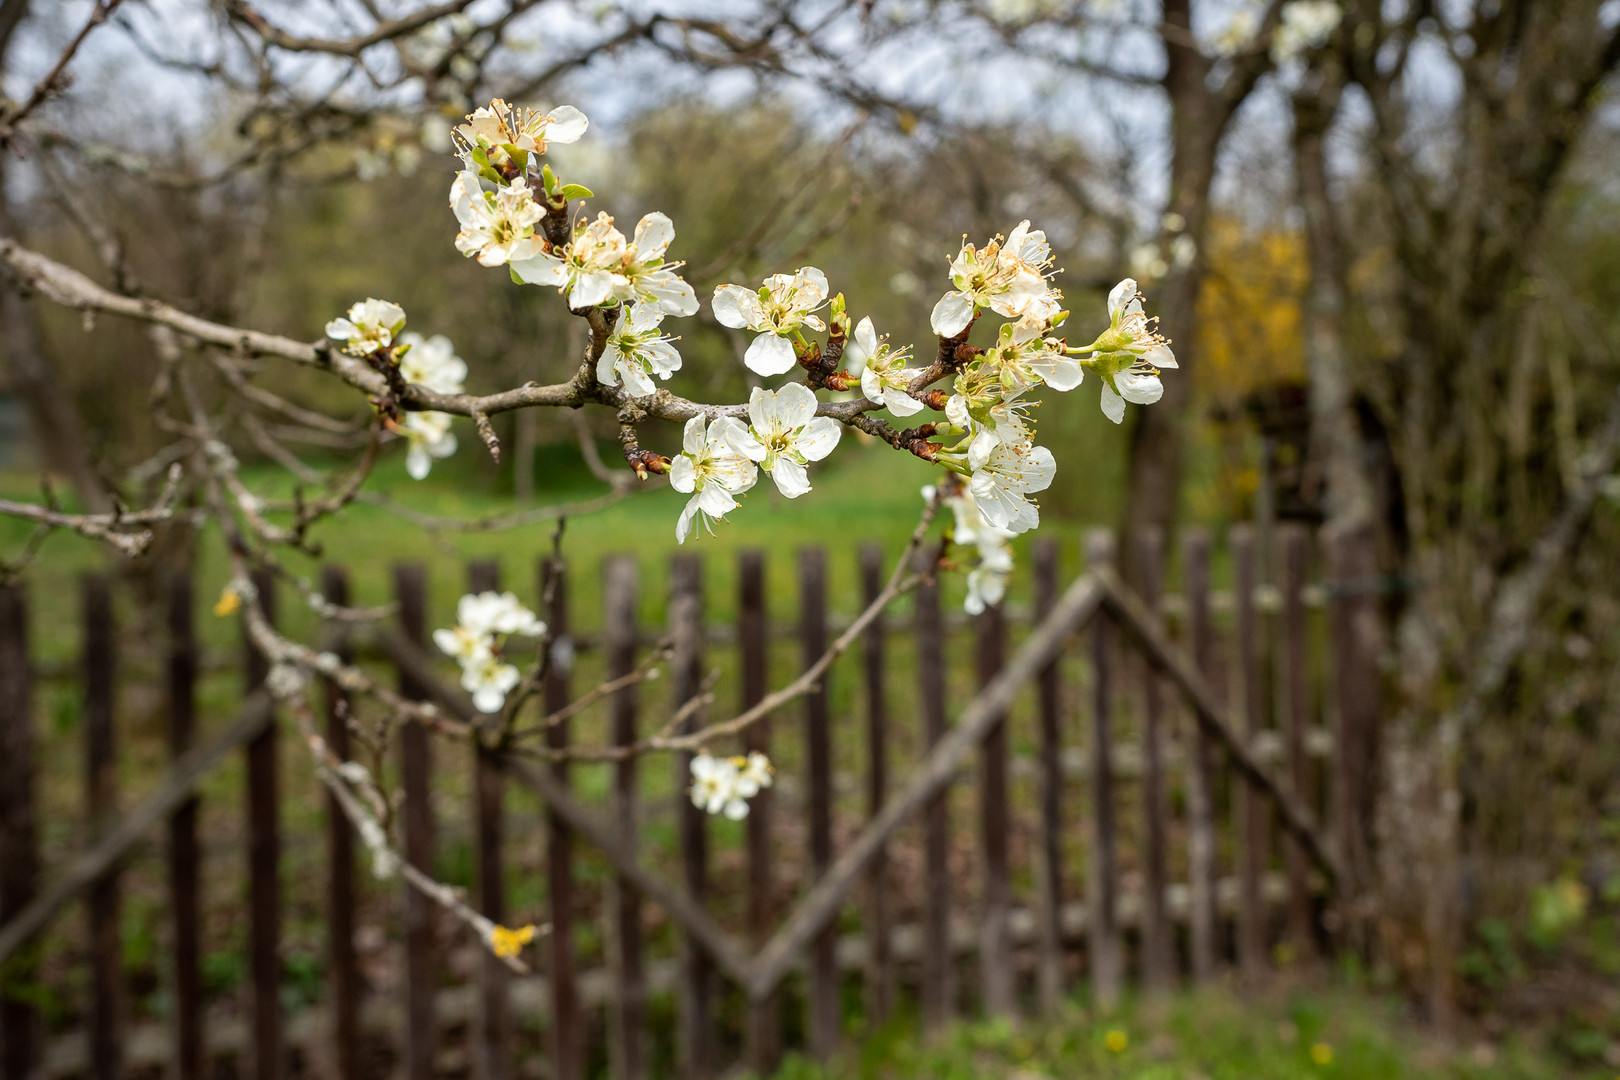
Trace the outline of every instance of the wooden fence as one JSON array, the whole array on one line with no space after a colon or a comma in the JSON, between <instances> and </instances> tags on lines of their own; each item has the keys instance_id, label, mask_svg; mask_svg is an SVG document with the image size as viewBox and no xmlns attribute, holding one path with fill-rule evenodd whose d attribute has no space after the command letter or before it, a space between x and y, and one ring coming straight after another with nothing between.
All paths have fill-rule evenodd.
<instances>
[{"instance_id":1,"label":"wooden fence","mask_svg":"<svg viewBox=\"0 0 1620 1080\"><path fill-rule=\"evenodd\" d=\"M701 815L684 795L685 759L626 759L613 764L600 808L580 800L578 766L443 742L413 722L397 738L403 850L417 867L435 867L435 780L448 769L468 776L473 905L499 923L515 914L552 927L526 955L539 974L517 977L481 951L473 972L447 977L445 951L471 938L415 893L404 895L398 987L368 987L355 951L363 894L402 884L368 885L349 826L334 804L325 815L325 991L321 1006L290 1014L283 1007L283 739L263 690L249 692L237 718L205 737L198 722L199 654L191 582L175 580L169 602L165 708L173 767L137 800L116 791L118 639L107 578L83 579L82 722L90 844L76 857L42 869L37 842L37 735L24 589L0 587L0 969L7 988L26 988L41 963L39 933L75 901L87 912L80 1022L50 1033L25 992L0 1001L0 1068L6 1076L250 1076L333 1075L623 1077L712 1077L738 1064L767 1071L787 1048L825 1057L865 1024L914 1008L929 1027L967 1010L999 1015L1049 1008L1085 983L1102 1003L1116 999L1130 970L1150 994L1233 967L1248 981L1342 943L1355 882L1364 871L1378 708L1376 587L1365 537L1335 537L1313 582L1313 537L1284 526L1267 546L1243 526L1227 538L1233 588L1212 593L1210 535L1190 529L1182 539L1178 594L1164 596L1163 545L1156 533L1134 538L1135 589L1120 584L1108 534L1086 535L1086 572L1063 588L1056 537L1033 545L1031 606L967 620L944 613L935 583L869 627L813 693L747 731L744 746L791 763L738 830ZM797 627L771 621L763 554L740 555L735 627L705 625L702 558L676 555L663 627L638 626L638 565L627 556L604 559L600 633L574 633L566 571L544 562L558 652L541 697L549 714L574 699L587 655L610 677L627 673L662 633L674 641L671 702L695 696L718 653L732 651L744 708L768 693L773 642L796 636L808 666L843 625L827 613L828 555L814 547L798 553ZM244 757L247 969L241 989L210 995L204 981L198 782L237 755ZM119 932L120 878L160 834L168 877L167 1020L128 1022ZM468 706L424 641L451 613L430 611L422 567L396 568L397 629L327 641L333 650L395 665L402 691L467 717ZM643 683L544 733L545 746L559 750L594 719L604 740L630 744L649 724ZM507 859L543 830L543 910L507 911ZM349 747L349 702L325 688L326 738L340 755ZM644 834L657 797L674 825L674 852L658 852ZM859 551L860 588L874 597L886 572L879 551ZM336 603L351 600L343 569L326 567L321 588ZM834 716L829 686L858 681L855 707ZM511 818L512 789L539 797L538 820ZM580 870L605 859L605 884L588 905ZM499 587L496 565L471 564L468 589ZM238 663L251 690L266 674L251 648ZM964 687L953 652L973 654L977 691Z\"/></svg>"}]
</instances>

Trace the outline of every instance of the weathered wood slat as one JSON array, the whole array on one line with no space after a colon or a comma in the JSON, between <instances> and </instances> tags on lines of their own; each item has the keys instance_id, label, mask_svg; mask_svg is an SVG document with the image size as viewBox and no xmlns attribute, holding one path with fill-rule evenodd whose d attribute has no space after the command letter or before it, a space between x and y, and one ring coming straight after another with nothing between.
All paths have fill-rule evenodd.
<instances>
[{"instance_id":1,"label":"weathered wood slat","mask_svg":"<svg viewBox=\"0 0 1620 1080\"><path fill-rule=\"evenodd\" d=\"M741 692L739 711L747 711L765 697L769 687L769 642L764 551L747 549L739 554L738 634ZM766 940L774 928L776 919L774 854L771 829L776 795L769 788L754 797L746 827L747 875L747 923L750 943L756 948ZM775 1071L780 1059L780 997L774 993L761 999L750 999L746 1006L744 1038L744 1061L757 1075L769 1075ZM750 727L744 737L746 751L770 755L772 718L766 717Z\"/></svg>"},{"instance_id":2,"label":"weathered wood slat","mask_svg":"<svg viewBox=\"0 0 1620 1080\"><path fill-rule=\"evenodd\" d=\"M554 1080L583 1080L585 1065L585 1035L576 970L573 865L573 829L548 805L545 815L547 888L552 929L549 942L548 1003L550 1014L550 1056ZM542 611L551 636L551 653L541 691L543 708L549 715L565 707L572 699L570 688L574 653L570 635L567 568L561 559L544 558L540 561L538 580ZM546 734L546 745L556 751L568 746L571 726L564 721L551 725ZM549 765L549 774L564 791L569 783L568 762L559 760Z\"/></svg>"},{"instance_id":3,"label":"weathered wood slat","mask_svg":"<svg viewBox=\"0 0 1620 1080\"><path fill-rule=\"evenodd\" d=\"M1277 639L1278 699L1289 777L1296 795L1308 805L1315 806L1306 738L1310 723L1309 630L1303 595L1306 582L1309 534L1298 524L1285 524L1278 529L1282 607ZM1298 957L1307 958L1314 950L1313 914L1308 875L1308 858L1297 838L1289 837L1285 848L1287 876L1290 884L1289 939Z\"/></svg>"},{"instance_id":4,"label":"weathered wood slat","mask_svg":"<svg viewBox=\"0 0 1620 1080\"><path fill-rule=\"evenodd\" d=\"M921 982L922 1013L925 1026L937 1031L947 1023L955 1012L955 970L948 944L950 914L949 825L947 792L943 786L930 797L924 810L924 926L925 944ZM922 732L928 753L932 753L947 733L944 636L937 579L931 576L920 584L914 594L914 608L919 706L922 714Z\"/></svg>"},{"instance_id":5,"label":"weathered wood slat","mask_svg":"<svg viewBox=\"0 0 1620 1080\"><path fill-rule=\"evenodd\" d=\"M646 1044L647 996L640 893L621 867L607 890L608 949L615 980L615 998L609 1012L609 1058L612 1074L620 1080L645 1080L649 1070ZM636 618L638 575L636 562L629 556L615 556L603 561L605 634L608 642L606 675L610 680L628 675L635 668L637 647ZM636 758L630 757L613 764L612 811L620 847L632 857L636 846L638 808ZM633 683L617 691L609 701L611 737L616 745L632 744L637 738L637 693Z\"/></svg>"},{"instance_id":6,"label":"weathered wood slat","mask_svg":"<svg viewBox=\"0 0 1620 1080\"><path fill-rule=\"evenodd\" d=\"M1189 934L1191 974L1195 983L1205 983L1215 975L1217 956L1214 884L1216 879L1214 788L1215 748L1212 738L1195 719L1188 737L1191 749L1187 762L1186 786L1190 907ZM1208 680L1214 674L1213 632L1209 603L1210 536L1205 529L1188 529L1183 536L1183 589L1188 602L1184 643L1199 673Z\"/></svg>"},{"instance_id":7,"label":"weathered wood slat","mask_svg":"<svg viewBox=\"0 0 1620 1080\"><path fill-rule=\"evenodd\" d=\"M678 1071L685 1080L702 1080L715 1074L718 1066L715 1039L715 983L713 963L689 933L680 939L680 988L676 998L679 1020ZM694 555L676 555L671 561L669 621L674 650L672 661L672 698L668 707L672 713L702 692L704 657L704 628L702 562ZM684 883L695 903L704 904L708 886L707 815L689 798L691 752L673 754L674 794ZM707 714L701 709L685 720L682 733L700 728Z\"/></svg>"},{"instance_id":8,"label":"weathered wood slat","mask_svg":"<svg viewBox=\"0 0 1620 1080\"><path fill-rule=\"evenodd\" d=\"M94 574L82 580L85 680L86 802L92 835L103 836L112 825L117 812L115 704L116 682L115 635L110 578ZM121 1069L121 1031L122 959L119 926L118 872L113 866L90 886L87 896L88 942L90 958L90 1075L97 1080L117 1080Z\"/></svg>"},{"instance_id":9,"label":"weathered wood slat","mask_svg":"<svg viewBox=\"0 0 1620 1080\"><path fill-rule=\"evenodd\" d=\"M1148 994L1170 991L1175 981L1174 942L1165 900L1169 880L1168 793L1165 779L1162 678L1150 664L1143 664L1142 792L1143 824L1142 858L1145 906L1142 923L1142 983ZM1144 528L1136 538L1136 564L1140 598L1147 609L1158 613L1162 591L1163 557L1163 535L1157 528Z\"/></svg>"},{"instance_id":10,"label":"weathered wood slat","mask_svg":"<svg viewBox=\"0 0 1620 1080\"><path fill-rule=\"evenodd\" d=\"M328 867L327 895L329 986L332 1013L331 1054L340 1077L359 1076L360 1011L364 988L360 975L354 937L357 924L357 889L353 829L335 796L327 795L327 845ZM324 679L322 688L326 740L334 756L349 761L351 742L349 725L351 702L347 693L332 680ZM322 571L322 595L333 604L345 606L351 601L347 575L343 567L327 564ZM330 630L323 645L346 662L352 661L352 649L339 623Z\"/></svg>"},{"instance_id":11,"label":"weathered wood slat","mask_svg":"<svg viewBox=\"0 0 1620 1080\"><path fill-rule=\"evenodd\" d=\"M1265 915L1260 896L1260 884L1268 854L1265 796L1251 780L1244 780L1235 787L1239 850L1238 872L1243 898L1237 926L1237 949L1240 968L1246 980L1259 981L1267 964ZM1251 745L1265 725L1261 678L1258 617L1252 600L1257 580L1257 554L1253 529L1246 524L1234 526L1229 536L1237 600L1235 632L1236 681L1240 688L1240 707L1245 741Z\"/></svg>"},{"instance_id":12,"label":"weathered wood slat","mask_svg":"<svg viewBox=\"0 0 1620 1080\"><path fill-rule=\"evenodd\" d=\"M831 805L832 801L831 736L827 686L830 670L805 698L806 782L810 793L806 804L809 865L806 881L818 880L832 863ZM811 940L807 984L807 1049L813 1058L824 1061L835 1051L840 1033L838 982L835 955L835 928L828 924ZM799 559L801 645L806 668L816 663L827 649L825 552L819 547L801 549Z\"/></svg>"},{"instance_id":13,"label":"weathered wood slat","mask_svg":"<svg viewBox=\"0 0 1620 1080\"><path fill-rule=\"evenodd\" d=\"M1007 718L1005 712L990 726L980 746L980 835L983 873L979 959L980 989L983 1011L990 1016L1010 1016L1015 1006L1013 961L1008 921L1011 902L1009 853L1008 758ZM999 607L990 607L977 617L975 630L978 677L981 688L990 684L1005 663L1006 631Z\"/></svg>"},{"instance_id":14,"label":"weathered wood slat","mask_svg":"<svg viewBox=\"0 0 1620 1080\"><path fill-rule=\"evenodd\" d=\"M35 742L28 643L28 609L26 588L20 584L0 584L0 867L0 925L7 928L35 902L39 888L40 866L34 772ZM37 1008L16 996L0 996L0 1075L21 1077L29 1074L40 1055L41 1028ZM35 955L15 959L5 967L20 982L30 981L39 969Z\"/></svg>"},{"instance_id":15,"label":"weathered wood slat","mask_svg":"<svg viewBox=\"0 0 1620 1080\"><path fill-rule=\"evenodd\" d=\"M1088 957L1093 995L1101 1008L1113 1008L1122 990L1123 968L1122 946L1117 921L1118 884L1113 774L1110 768L1113 720L1113 629L1106 617L1094 620L1091 627L1092 702L1091 769L1090 779L1092 806L1090 817L1088 887L1091 914ZM1114 557L1112 536L1104 530L1094 530L1086 535L1086 558L1089 571L1111 566Z\"/></svg>"},{"instance_id":16,"label":"weathered wood slat","mask_svg":"<svg viewBox=\"0 0 1620 1080\"><path fill-rule=\"evenodd\" d=\"M281 977L280 936L281 899L280 890L279 769L277 739L272 710L271 719L247 746L247 826L248 842L249 974L253 1036L254 1080L280 1080L285 1063L280 996ZM263 656L252 644L244 623L243 636L245 683L249 691L261 687L269 670ZM273 575L261 570L253 575L253 585L266 620L274 624L276 613L276 584Z\"/></svg>"},{"instance_id":17,"label":"weathered wood slat","mask_svg":"<svg viewBox=\"0 0 1620 1080\"><path fill-rule=\"evenodd\" d=\"M197 832L198 800L194 797L185 800L169 815L167 848L172 947L175 1076L180 1080L199 1080L203 1071L202 1045L203 995L200 936L202 917L200 890L200 849ZM169 638L167 693L171 760L178 762L191 748L195 740L196 711L197 647L193 622L193 592L189 571L175 574L169 584L167 621Z\"/></svg>"},{"instance_id":18,"label":"weathered wood slat","mask_svg":"<svg viewBox=\"0 0 1620 1080\"><path fill-rule=\"evenodd\" d=\"M477 902L480 912L500 926L506 922L503 850L504 830L504 778L493 751L479 738L473 748L472 760L474 795ZM479 983L481 1007L472 1042L475 1076L481 1080L508 1080L512 1072L508 1034L507 984L512 976L507 966L486 949L480 959ZM467 565L468 592L475 593L499 590L499 564L492 560L476 560Z\"/></svg>"},{"instance_id":19,"label":"weathered wood slat","mask_svg":"<svg viewBox=\"0 0 1620 1080\"><path fill-rule=\"evenodd\" d=\"M867 820L878 815L887 797L888 780L887 623L881 611L868 628L862 643L866 698L867 771L866 776ZM886 848L880 848L868 869L865 920L868 939L868 965L864 974L866 1019L873 1025L884 1023L892 1013L895 1002L895 977L889 950L889 928L892 923ZM881 546L871 542L860 547L859 561L863 603L869 606L878 598L885 584L886 569Z\"/></svg>"},{"instance_id":20,"label":"weathered wood slat","mask_svg":"<svg viewBox=\"0 0 1620 1080\"><path fill-rule=\"evenodd\" d=\"M438 987L437 907L417 890L404 885L405 991L407 1025L404 1052L407 1080L432 1080L439 1033L431 1007ZM435 826L431 800L432 755L428 729L414 718L399 725L398 734L401 771L403 853L408 862L431 875L434 868ZM400 565L394 571L400 634L417 648L424 648L427 636L427 590L425 570L419 565ZM405 697L420 700L428 697L426 685L407 669L399 669L399 690Z\"/></svg>"},{"instance_id":21,"label":"weathered wood slat","mask_svg":"<svg viewBox=\"0 0 1620 1080\"><path fill-rule=\"evenodd\" d=\"M1042 1014L1049 1018L1056 1016L1065 992L1064 960L1060 926L1062 903L1062 794L1063 790L1060 653L1041 668L1037 677L1040 740L1039 775L1040 826L1037 877L1040 899L1036 909L1039 920L1037 982ZM1046 537L1037 542L1033 550L1032 573L1037 624L1049 617L1059 595L1059 550L1056 538Z\"/></svg>"}]
</instances>

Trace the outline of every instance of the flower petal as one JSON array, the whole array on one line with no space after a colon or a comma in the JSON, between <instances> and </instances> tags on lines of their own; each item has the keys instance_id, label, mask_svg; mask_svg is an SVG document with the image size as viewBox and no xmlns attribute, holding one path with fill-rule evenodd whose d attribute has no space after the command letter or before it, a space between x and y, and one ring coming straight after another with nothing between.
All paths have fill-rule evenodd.
<instances>
[{"instance_id":1,"label":"flower petal","mask_svg":"<svg viewBox=\"0 0 1620 1080\"><path fill-rule=\"evenodd\" d=\"M764 333L757 336L747 349L744 359L745 365L755 373L765 376L774 376L786 373L795 366L796 358L792 345L786 340L773 333Z\"/></svg>"},{"instance_id":2,"label":"flower petal","mask_svg":"<svg viewBox=\"0 0 1620 1080\"><path fill-rule=\"evenodd\" d=\"M756 326L761 322L763 315L757 295L743 287L726 283L715 290L711 304L716 319L724 326L739 329Z\"/></svg>"},{"instance_id":3,"label":"flower petal","mask_svg":"<svg viewBox=\"0 0 1620 1080\"><path fill-rule=\"evenodd\" d=\"M1122 423L1125 411L1125 400L1114 391L1105 380L1101 388L1100 404L1102 411L1106 417L1116 424Z\"/></svg>"},{"instance_id":4,"label":"flower petal","mask_svg":"<svg viewBox=\"0 0 1620 1080\"><path fill-rule=\"evenodd\" d=\"M931 313L931 327L937 335L947 338L954 338L969 326L975 305L966 293L953 291L946 293L938 302Z\"/></svg>"},{"instance_id":5,"label":"flower petal","mask_svg":"<svg viewBox=\"0 0 1620 1080\"><path fill-rule=\"evenodd\" d=\"M673 223L668 216L660 212L653 212L644 216L637 225L633 240L639 261L644 262L654 258L662 258L675 234Z\"/></svg>"},{"instance_id":6,"label":"flower petal","mask_svg":"<svg viewBox=\"0 0 1620 1080\"><path fill-rule=\"evenodd\" d=\"M811 490L806 467L790 460L784 455L778 455L776 462L769 472L781 493L788 498L797 498Z\"/></svg>"},{"instance_id":7,"label":"flower petal","mask_svg":"<svg viewBox=\"0 0 1620 1080\"><path fill-rule=\"evenodd\" d=\"M795 447L804 458L810 461L822 460L835 449L841 436L842 426L831 417L815 417L805 427L802 433L795 442Z\"/></svg>"}]
</instances>

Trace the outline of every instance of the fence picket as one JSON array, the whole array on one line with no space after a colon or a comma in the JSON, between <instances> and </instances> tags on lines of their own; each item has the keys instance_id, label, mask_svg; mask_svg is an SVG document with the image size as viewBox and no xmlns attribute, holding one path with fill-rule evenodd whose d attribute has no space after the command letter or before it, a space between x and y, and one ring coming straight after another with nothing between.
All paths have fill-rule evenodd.
<instances>
[{"instance_id":1,"label":"fence picket","mask_svg":"<svg viewBox=\"0 0 1620 1080\"><path fill-rule=\"evenodd\" d=\"M1063 788L1060 659L1055 657L1040 673L1037 684L1039 707L1040 745L1040 855L1037 863L1039 885L1037 979L1042 1015L1054 1018L1063 998L1065 979L1061 923L1062 901L1062 792ZM1032 562L1035 617L1038 624L1050 615L1059 595L1059 549L1056 539L1047 536L1035 543Z\"/></svg>"},{"instance_id":2,"label":"fence picket","mask_svg":"<svg viewBox=\"0 0 1620 1080\"><path fill-rule=\"evenodd\" d=\"M983 739L980 750L980 815L983 874L979 956L981 993L984 1012L991 1017L1011 1015L1015 1005L1010 926L1009 842L1007 717L1004 713ZM1005 663L1006 639L1005 623L1000 606L989 607L975 618L976 654L980 687L990 684Z\"/></svg>"},{"instance_id":3,"label":"fence picket","mask_svg":"<svg viewBox=\"0 0 1620 1080\"><path fill-rule=\"evenodd\" d=\"M1142 979L1145 992L1162 993L1172 988L1175 981L1174 939L1167 903L1168 874L1168 795L1164 776L1163 681L1151 664L1138 664L1143 678L1142 780L1143 840ZM1141 600L1150 611L1158 615L1162 595L1163 535L1156 527L1143 528L1136 538L1136 564Z\"/></svg>"},{"instance_id":4,"label":"fence picket","mask_svg":"<svg viewBox=\"0 0 1620 1080\"><path fill-rule=\"evenodd\" d=\"M1240 779L1236 786L1239 862L1239 908L1237 924L1237 946L1240 968L1246 980L1257 981L1261 976L1267 963L1265 941L1266 910L1261 888L1268 852L1267 806L1259 788L1252 782ZM1240 688L1244 735L1251 746L1264 725L1260 657L1258 646L1259 626L1254 597L1257 584L1257 556L1254 531L1247 523L1232 527L1229 540L1234 571L1234 591L1237 679Z\"/></svg>"},{"instance_id":5,"label":"fence picket","mask_svg":"<svg viewBox=\"0 0 1620 1080\"><path fill-rule=\"evenodd\" d=\"M27 592L21 584L0 584L0 867L0 926L8 923L33 901L38 890L40 869L34 775L35 745L31 699ZM34 1005L18 996L0 994L0 1074L9 1077L27 1077L39 1059L39 1014ZM9 960L7 971L20 982L31 982L38 970L37 953L31 948Z\"/></svg>"},{"instance_id":6,"label":"fence picket","mask_svg":"<svg viewBox=\"0 0 1620 1080\"><path fill-rule=\"evenodd\" d=\"M172 933L175 1076L180 1080L195 1080L202 1075L202 1001L199 880L200 852L197 835L198 799L194 796L181 803L169 816L167 853ZM169 651L167 669L167 698L171 760L178 760L192 745L195 732L196 710L197 647L193 622L193 593L189 571L181 571L170 579L168 602Z\"/></svg>"},{"instance_id":7,"label":"fence picket","mask_svg":"<svg viewBox=\"0 0 1620 1080\"><path fill-rule=\"evenodd\" d=\"M646 987L641 918L641 896L629 881L617 876L610 879L607 910L613 1001L609 1011L609 1055L611 1072L622 1080L643 1080L649 1074L646 1052ZM634 558L614 555L603 562L608 675L611 680L630 674L636 664L638 569ZM637 847L637 761L629 756L613 766L612 794L613 814L622 844L628 851ZM610 700L611 737L616 745L632 744L637 736L637 692L633 683L617 691Z\"/></svg>"},{"instance_id":8,"label":"fence picket","mask_svg":"<svg viewBox=\"0 0 1620 1080\"><path fill-rule=\"evenodd\" d=\"M1328 540L1330 603L1331 692L1335 703L1333 821L1350 880L1341 884L1350 897L1368 884L1374 764L1377 752L1379 616L1376 554L1369 528L1335 532ZM1364 927L1353 925L1348 928L1354 947L1363 946Z\"/></svg>"},{"instance_id":9,"label":"fence picket","mask_svg":"<svg viewBox=\"0 0 1620 1080\"><path fill-rule=\"evenodd\" d=\"M828 704L829 671L805 699L806 782L808 786L807 819L810 864L806 882L814 882L832 863L831 809L832 791L831 737ZM839 1037L839 1010L836 956L836 928L830 924L812 941L808 967L807 1002L807 1043L810 1056L823 1060L832 1055ZM805 667L812 665L827 648L825 551L819 547L801 548L799 555L800 599L800 633Z\"/></svg>"},{"instance_id":10,"label":"fence picket","mask_svg":"<svg viewBox=\"0 0 1620 1080\"><path fill-rule=\"evenodd\" d=\"M671 561L669 619L674 651L672 663L672 713L702 692L704 653L702 561L695 555L676 555ZM691 1080L701 1080L714 1074L717 1064L713 1040L715 977L712 963L695 939L684 935L681 942L678 1005L680 1030L678 1067L680 1075ZM706 812L694 806L689 796L691 752L673 754L675 802L684 881L693 899L702 904L707 888ZM706 714L700 709L683 722L683 733L701 728Z\"/></svg>"},{"instance_id":11,"label":"fence picket","mask_svg":"<svg viewBox=\"0 0 1620 1080\"><path fill-rule=\"evenodd\" d=\"M768 686L769 625L763 550L745 550L739 554L738 639L740 655L741 711L750 708L765 696ZM746 824L746 842L748 873L747 915L749 939L756 947L766 941L775 927L775 877L771 827L774 810L774 793L768 788L754 797ZM745 1022L744 1063L758 1075L774 1073L780 1054L780 997L774 992L763 1000L749 1000ZM749 728L744 737L746 751L770 755L771 719L767 717Z\"/></svg>"},{"instance_id":12,"label":"fence picket","mask_svg":"<svg viewBox=\"0 0 1620 1080\"><path fill-rule=\"evenodd\" d=\"M1315 800L1304 736L1309 723L1308 625L1304 599L1308 556L1308 534L1299 524L1285 524L1278 529L1281 569L1282 610L1278 643L1278 694L1290 779L1299 797L1314 810ZM1302 843L1290 836L1285 850L1289 890L1289 938L1297 955L1304 960L1314 951L1313 915L1308 876L1309 859Z\"/></svg>"},{"instance_id":13,"label":"fence picket","mask_svg":"<svg viewBox=\"0 0 1620 1080\"><path fill-rule=\"evenodd\" d=\"M551 1063L553 1080L583 1080L585 1064L584 1025L577 980L574 933L573 831L549 806L545 813L547 888L551 926L548 973ZM574 648L569 632L568 582L566 565L560 558L543 558L539 565L539 595L551 642L542 693L543 707L548 716L570 704ZM548 749L561 750L568 746L571 725L565 720L549 725L545 738ZM559 759L550 765L559 783L567 785L570 771L567 762Z\"/></svg>"},{"instance_id":14,"label":"fence picket","mask_svg":"<svg viewBox=\"0 0 1620 1080\"><path fill-rule=\"evenodd\" d=\"M1112 765L1112 673L1113 629L1106 613L1093 620L1091 634L1093 693L1093 716L1090 775L1093 799L1089 882L1089 949L1093 993L1101 1008L1112 1008L1120 996L1122 980L1122 950L1118 922L1118 887ZM1113 564L1113 538L1106 530L1092 530L1086 537L1087 566L1094 567Z\"/></svg>"},{"instance_id":15,"label":"fence picket","mask_svg":"<svg viewBox=\"0 0 1620 1080\"><path fill-rule=\"evenodd\" d=\"M280 943L281 902L279 874L280 837L279 824L279 770L276 726L273 720L246 746L250 935L250 971L254 1080L280 1080L283 1068L283 1037L280 995L281 972ZM249 639L243 624L245 685L249 692L263 684L269 669L264 657ZM271 573L257 570L251 578L264 618L273 625L276 618L276 581Z\"/></svg>"},{"instance_id":16,"label":"fence picket","mask_svg":"<svg viewBox=\"0 0 1620 1080\"><path fill-rule=\"evenodd\" d=\"M503 776L497 755L479 739L474 742L473 761L477 902L480 912L500 926L506 918L504 870L502 851L504 833ZM480 1006L473 1042L475 1076L482 1080L506 1080L512 1072L507 1034L509 969L487 949L480 956L479 988ZM468 592L499 591L499 564L491 560L476 560L467 565Z\"/></svg>"},{"instance_id":17,"label":"fence picket","mask_svg":"<svg viewBox=\"0 0 1620 1080\"><path fill-rule=\"evenodd\" d=\"M927 802L924 812L924 875L923 948L921 970L921 998L924 1023L931 1030L939 1030L955 1012L955 967L949 939L950 886L947 788ZM929 576L914 591L917 668L925 750L933 748L946 734L944 631L936 576Z\"/></svg>"},{"instance_id":18,"label":"fence picket","mask_svg":"<svg viewBox=\"0 0 1620 1080\"><path fill-rule=\"evenodd\" d=\"M1215 973L1217 961L1216 866L1214 791L1215 746L1201 726L1189 719L1186 794L1188 821L1189 897L1189 936L1192 977L1197 984L1209 981ZM1185 644L1199 672L1209 681L1214 673L1213 632L1209 600L1210 536L1206 529L1188 529L1183 536L1183 590L1186 603Z\"/></svg>"},{"instance_id":19,"label":"fence picket","mask_svg":"<svg viewBox=\"0 0 1620 1080\"><path fill-rule=\"evenodd\" d=\"M891 917L886 846L872 860L867 880L865 994L867 1021L879 1025L889 1017L894 1005L894 972L890 946ZM887 627L884 613L880 610L864 636L862 645L867 707L867 811L869 820L878 814L886 798L888 784L886 650ZM885 583L885 569L882 548L874 542L861 546L859 559L863 604L870 605L880 595Z\"/></svg>"},{"instance_id":20,"label":"fence picket","mask_svg":"<svg viewBox=\"0 0 1620 1080\"><path fill-rule=\"evenodd\" d=\"M339 1077L359 1076L360 1006L363 991L354 939L357 922L357 887L354 862L354 836L351 824L333 795L327 794L327 837L328 877L327 890L329 979L332 1013L332 1055ZM350 697L333 679L322 680L326 740L332 753L347 762L351 753ZM347 607L351 599L347 575L343 567L329 564L322 569L322 596L331 604ZM336 623L323 645L346 663L353 661L353 650L341 623Z\"/></svg>"},{"instance_id":21,"label":"fence picket","mask_svg":"<svg viewBox=\"0 0 1620 1080\"><path fill-rule=\"evenodd\" d=\"M405 1063L407 1080L432 1080L437 1049L437 1025L434 1007L438 981L437 908L416 890L404 885L405 972ZM431 747L427 728L420 721L408 720L399 727L402 794L403 851L405 859L428 875L434 872L434 821L431 802ZM406 639L418 647L424 646L427 634L427 591L425 569L415 564L394 567L395 591L399 607L400 629ZM399 674L399 690L407 698L424 699L427 691L402 669Z\"/></svg>"}]
</instances>

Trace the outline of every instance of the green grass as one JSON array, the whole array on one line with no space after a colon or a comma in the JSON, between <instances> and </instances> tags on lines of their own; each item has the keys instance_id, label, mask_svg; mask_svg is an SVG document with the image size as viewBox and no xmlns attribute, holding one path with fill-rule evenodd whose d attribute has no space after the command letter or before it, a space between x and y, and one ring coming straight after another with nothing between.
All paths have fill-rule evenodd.
<instances>
[{"instance_id":1,"label":"green grass","mask_svg":"<svg viewBox=\"0 0 1620 1080\"><path fill-rule=\"evenodd\" d=\"M1150 1007L1128 1006L1108 1018L1073 1003L1051 1022L980 1021L957 1024L935 1039L920 1038L910 1017L879 1029L825 1067L794 1056L785 1063L774 1080L1216 1080L1554 1080L1610 1080L1614 1069L1579 1071L1526 1036L1497 1043L1463 1040L1464 1045L1447 1045L1403 1021L1399 1004L1344 989L1254 994L1227 985Z\"/></svg>"}]
</instances>

